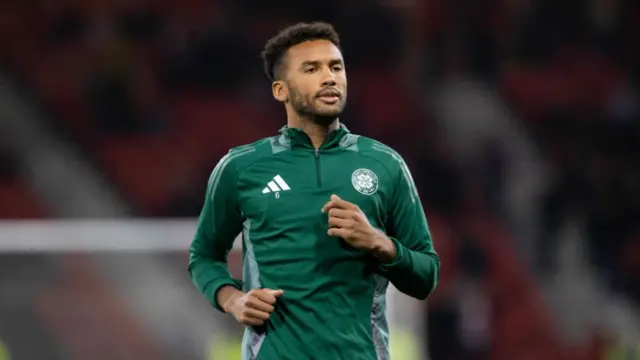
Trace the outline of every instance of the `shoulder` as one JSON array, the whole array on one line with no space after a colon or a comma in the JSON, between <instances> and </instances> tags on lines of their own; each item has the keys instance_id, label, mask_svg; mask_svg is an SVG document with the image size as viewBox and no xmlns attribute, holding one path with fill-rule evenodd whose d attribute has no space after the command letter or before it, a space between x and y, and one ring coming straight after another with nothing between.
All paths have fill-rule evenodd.
<instances>
[{"instance_id":1,"label":"shoulder","mask_svg":"<svg viewBox=\"0 0 640 360\"><path fill-rule=\"evenodd\" d=\"M403 157L395 150L389 146L370 138L362 137L360 145L359 143L360 152L365 155L376 159L386 167L390 174L396 191L403 189L408 189L411 195L412 202L415 202L419 197L415 184L410 171Z\"/></svg>"},{"instance_id":2,"label":"shoulder","mask_svg":"<svg viewBox=\"0 0 640 360\"><path fill-rule=\"evenodd\" d=\"M217 168L231 169L238 173L243 171L256 162L268 156L271 156L275 153L274 148L274 144L277 144L279 136L274 136L260 139L252 143L242 145L231 148L219 161L216 167Z\"/></svg>"},{"instance_id":3,"label":"shoulder","mask_svg":"<svg viewBox=\"0 0 640 360\"><path fill-rule=\"evenodd\" d=\"M375 159L381 163L392 173L396 174L402 171L406 164L402 156L395 150L391 147L377 140L363 136L358 136L358 151L364 156L370 157Z\"/></svg>"}]
</instances>

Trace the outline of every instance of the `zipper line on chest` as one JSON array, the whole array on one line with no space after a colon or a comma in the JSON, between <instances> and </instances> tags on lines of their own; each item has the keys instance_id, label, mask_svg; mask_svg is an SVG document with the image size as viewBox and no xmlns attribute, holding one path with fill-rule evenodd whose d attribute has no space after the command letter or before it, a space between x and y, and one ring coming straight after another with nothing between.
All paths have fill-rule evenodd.
<instances>
[{"instance_id":1,"label":"zipper line on chest","mask_svg":"<svg viewBox=\"0 0 640 360\"><path fill-rule=\"evenodd\" d=\"M320 158L320 151L319 149L315 149L314 151L315 161L316 175L317 183L317 187L321 187L322 186L321 177Z\"/></svg>"}]
</instances>

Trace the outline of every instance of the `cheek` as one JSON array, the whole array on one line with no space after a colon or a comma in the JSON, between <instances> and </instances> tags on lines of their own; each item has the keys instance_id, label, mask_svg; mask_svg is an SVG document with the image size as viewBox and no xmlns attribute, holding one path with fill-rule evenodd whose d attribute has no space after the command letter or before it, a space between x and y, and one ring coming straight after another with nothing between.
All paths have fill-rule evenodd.
<instances>
[{"instance_id":1,"label":"cheek","mask_svg":"<svg viewBox=\"0 0 640 360\"><path fill-rule=\"evenodd\" d=\"M310 102L314 100L315 98L315 92L317 91L312 90L309 88L305 88L301 89L301 97L305 99L306 101Z\"/></svg>"},{"instance_id":2,"label":"cheek","mask_svg":"<svg viewBox=\"0 0 640 360\"><path fill-rule=\"evenodd\" d=\"M336 82L340 88L345 89L347 88L347 79L345 75L341 75L336 77Z\"/></svg>"},{"instance_id":3,"label":"cheek","mask_svg":"<svg viewBox=\"0 0 640 360\"><path fill-rule=\"evenodd\" d=\"M311 85L304 82L297 82L295 86L291 88L290 89L290 97L293 97L299 99L307 99L313 97L314 92L309 89L313 89Z\"/></svg>"}]
</instances>

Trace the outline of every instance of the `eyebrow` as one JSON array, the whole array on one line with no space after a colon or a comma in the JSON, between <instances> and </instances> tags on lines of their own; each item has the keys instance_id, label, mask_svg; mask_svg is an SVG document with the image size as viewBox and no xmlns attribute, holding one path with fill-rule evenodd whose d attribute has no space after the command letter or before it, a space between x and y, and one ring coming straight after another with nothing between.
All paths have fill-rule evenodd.
<instances>
[{"instance_id":1,"label":"eyebrow","mask_svg":"<svg viewBox=\"0 0 640 360\"><path fill-rule=\"evenodd\" d=\"M323 61L313 60L302 61L301 67L310 66L317 66L321 64L322 62ZM329 64L330 66L338 64L341 65L343 65L343 60L338 58L337 58L329 60Z\"/></svg>"}]
</instances>

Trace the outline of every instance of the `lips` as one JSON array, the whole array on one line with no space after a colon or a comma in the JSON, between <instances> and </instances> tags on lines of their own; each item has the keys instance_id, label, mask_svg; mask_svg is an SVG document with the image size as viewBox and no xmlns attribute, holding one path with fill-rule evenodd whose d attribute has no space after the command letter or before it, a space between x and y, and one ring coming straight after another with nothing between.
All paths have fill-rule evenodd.
<instances>
[{"instance_id":1,"label":"lips","mask_svg":"<svg viewBox=\"0 0 640 360\"><path fill-rule=\"evenodd\" d=\"M337 104L340 100L341 94L337 90L333 89L322 90L318 95L318 99L324 103L328 105L333 105Z\"/></svg>"},{"instance_id":2,"label":"lips","mask_svg":"<svg viewBox=\"0 0 640 360\"><path fill-rule=\"evenodd\" d=\"M329 89L331 90L327 90L321 91L318 95L318 97L325 98L330 98L328 99L335 98L340 98L340 92L336 91L338 90Z\"/></svg>"}]
</instances>

